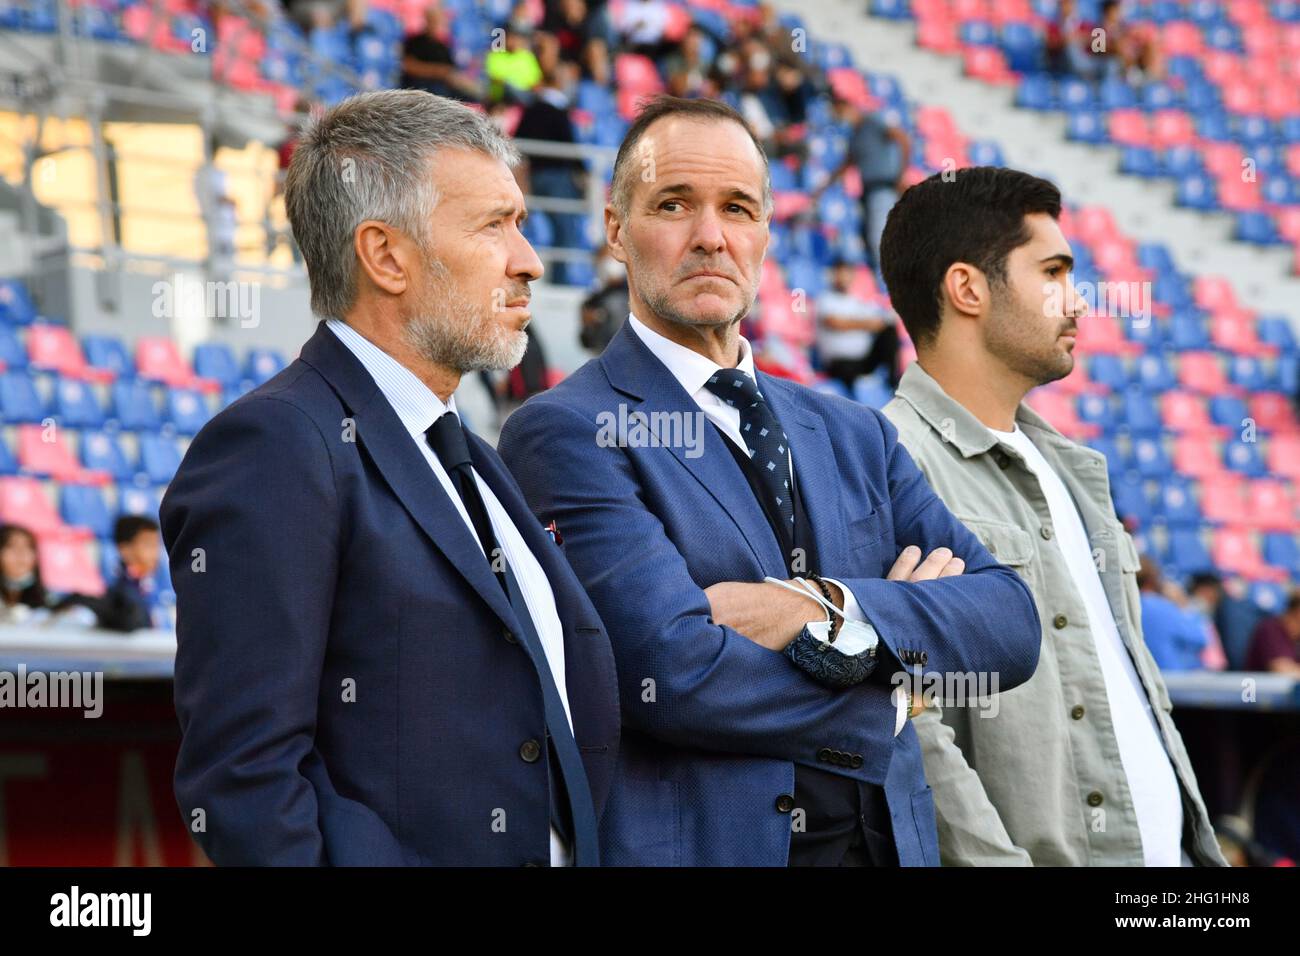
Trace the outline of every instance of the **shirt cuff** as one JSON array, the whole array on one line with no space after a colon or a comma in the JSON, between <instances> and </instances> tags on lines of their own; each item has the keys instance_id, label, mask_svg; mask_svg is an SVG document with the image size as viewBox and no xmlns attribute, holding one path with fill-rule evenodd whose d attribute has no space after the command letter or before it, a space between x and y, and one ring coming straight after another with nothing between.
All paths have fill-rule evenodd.
<instances>
[{"instance_id":1,"label":"shirt cuff","mask_svg":"<svg viewBox=\"0 0 1300 956\"><path fill-rule=\"evenodd\" d=\"M832 578L824 578L827 582L835 584L843 595L844 606L843 611L846 619L861 623L871 630L872 634L879 640L879 636L872 625L867 621L857 600L852 591L841 582ZM899 685L895 690L891 698L896 706L896 719L894 736L899 736L908 718L908 705L906 691Z\"/></svg>"}]
</instances>

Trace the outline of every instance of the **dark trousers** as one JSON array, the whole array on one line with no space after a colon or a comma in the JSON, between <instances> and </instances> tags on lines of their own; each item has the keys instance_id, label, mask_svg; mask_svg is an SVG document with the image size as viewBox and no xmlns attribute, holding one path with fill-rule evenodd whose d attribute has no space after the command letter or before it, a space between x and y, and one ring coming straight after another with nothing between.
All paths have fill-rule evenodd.
<instances>
[{"instance_id":1,"label":"dark trousers","mask_svg":"<svg viewBox=\"0 0 1300 956\"><path fill-rule=\"evenodd\" d=\"M896 388L900 378L897 359L900 344L897 329L893 326L886 326L881 332L877 333L868 352L863 357L855 359L839 358L828 360L825 364L825 371L828 376L841 382L851 392L855 379L862 375L868 375L882 365L886 368L890 385Z\"/></svg>"}]
</instances>

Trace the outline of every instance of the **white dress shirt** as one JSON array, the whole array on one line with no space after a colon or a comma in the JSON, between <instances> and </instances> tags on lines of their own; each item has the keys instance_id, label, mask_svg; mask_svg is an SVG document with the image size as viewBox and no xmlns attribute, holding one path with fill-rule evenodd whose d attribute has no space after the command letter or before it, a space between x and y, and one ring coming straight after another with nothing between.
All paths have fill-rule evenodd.
<instances>
[{"instance_id":1,"label":"white dress shirt","mask_svg":"<svg viewBox=\"0 0 1300 956\"><path fill-rule=\"evenodd\" d=\"M1056 543L1066 561L1086 607L1090 629L1103 676L1121 761L1130 788L1146 866L1179 866L1182 861L1181 846L1183 811L1177 778L1160 736L1152 708L1120 635L1096 565L1084 525L1067 487L1018 424L1011 433L990 429L997 438L1015 448L1038 479L1049 508Z\"/></svg>"},{"instance_id":2,"label":"white dress shirt","mask_svg":"<svg viewBox=\"0 0 1300 956\"><path fill-rule=\"evenodd\" d=\"M749 453L742 434L740 410L726 403L706 387L708 380L723 367L704 356L650 329L633 314L629 314L629 324L640 339L693 399L708 418L742 451ZM862 623L878 637L852 592L840 582L832 578L825 579L837 585L843 595L845 619ZM741 335L739 341L740 356L736 368L753 380L759 393L750 343ZM896 688L894 699L897 709L895 736L900 732L907 718L906 695ZM787 455L790 471L794 475L792 451L787 445Z\"/></svg>"},{"instance_id":3,"label":"white dress shirt","mask_svg":"<svg viewBox=\"0 0 1300 956\"><path fill-rule=\"evenodd\" d=\"M427 441L426 430L447 411L456 412L454 395L446 404L411 371L344 322L332 319L327 321L327 327L360 361L394 410L475 540L482 547L465 506L450 477ZM545 573L493 491L471 466L471 471L484 503L498 545L515 575L540 641L572 731L572 721L566 689L563 632L551 587ZM552 866L571 865L571 853L553 826L550 835Z\"/></svg>"}]
</instances>

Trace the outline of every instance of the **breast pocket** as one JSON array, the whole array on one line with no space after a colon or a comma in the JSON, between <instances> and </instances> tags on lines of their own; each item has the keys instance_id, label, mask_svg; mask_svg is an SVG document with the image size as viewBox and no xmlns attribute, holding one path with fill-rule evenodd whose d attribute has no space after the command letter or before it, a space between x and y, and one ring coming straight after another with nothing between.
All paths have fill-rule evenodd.
<instances>
[{"instance_id":1,"label":"breast pocket","mask_svg":"<svg viewBox=\"0 0 1300 956\"><path fill-rule=\"evenodd\" d=\"M1023 528L1011 523L958 515L958 519L974 534L997 561L1024 574L1032 560L1034 552L1033 539Z\"/></svg>"}]
</instances>

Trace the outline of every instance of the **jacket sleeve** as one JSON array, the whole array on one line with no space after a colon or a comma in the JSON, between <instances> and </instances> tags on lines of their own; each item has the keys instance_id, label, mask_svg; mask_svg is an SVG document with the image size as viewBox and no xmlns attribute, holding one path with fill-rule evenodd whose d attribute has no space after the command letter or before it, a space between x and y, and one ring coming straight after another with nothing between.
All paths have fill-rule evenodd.
<instances>
[{"instance_id":1,"label":"jacket sleeve","mask_svg":"<svg viewBox=\"0 0 1300 956\"><path fill-rule=\"evenodd\" d=\"M913 583L876 578L856 579L835 573L829 574L851 589L865 616L894 657L903 661L905 650L924 652L924 672L945 675L988 674L997 678L997 690L1009 690L1029 679L1037 666L1041 637L1039 616L1028 587L1013 570L997 562L973 533L955 518L931 488L906 449L898 442L896 428L881 414L873 411L883 430L894 539L900 548L916 544L924 555L944 546L966 562L961 576Z\"/></svg>"},{"instance_id":2,"label":"jacket sleeve","mask_svg":"<svg viewBox=\"0 0 1300 956\"><path fill-rule=\"evenodd\" d=\"M177 601L176 709L183 734L175 772L175 792L186 824L212 860L220 865L311 865L325 862L316 793L300 769L313 754L319 688L338 571L339 511L327 441L310 418L294 405L271 396L240 401L212 420L194 440L162 503L161 524Z\"/></svg>"},{"instance_id":3,"label":"jacket sleeve","mask_svg":"<svg viewBox=\"0 0 1300 956\"><path fill-rule=\"evenodd\" d=\"M868 768L883 772L892 753L895 712L888 688L870 682L837 693L814 683L779 653L763 648L732 629L714 623L704 587L716 582L697 582L660 520L645 504L635 469L624 448L598 446L596 425L579 412L552 400L534 400L513 413L503 429L498 448L533 510L544 522L554 519L562 530L566 555L606 625L615 652L624 725L674 746L778 758L816 766L818 750L829 748L864 755L863 766L840 771L864 779Z\"/></svg>"}]
</instances>

